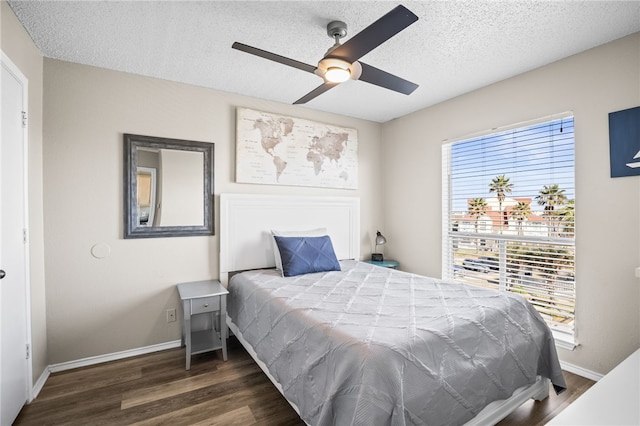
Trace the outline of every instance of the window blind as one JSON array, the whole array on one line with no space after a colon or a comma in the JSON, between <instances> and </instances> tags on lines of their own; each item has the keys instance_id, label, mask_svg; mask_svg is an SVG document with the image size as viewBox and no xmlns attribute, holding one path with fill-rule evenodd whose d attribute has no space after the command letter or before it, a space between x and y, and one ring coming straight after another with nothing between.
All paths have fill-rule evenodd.
<instances>
[{"instance_id":1,"label":"window blind","mask_svg":"<svg viewBox=\"0 0 640 426\"><path fill-rule=\"evenodd\" d=\"M573 341L575 304L575 195L574 162L574 123L572 114L563 115L446 143L442 145L443 172L443 278L521 294L532 303L554 331L566 334Z\"/></svg>"}]
</instances>

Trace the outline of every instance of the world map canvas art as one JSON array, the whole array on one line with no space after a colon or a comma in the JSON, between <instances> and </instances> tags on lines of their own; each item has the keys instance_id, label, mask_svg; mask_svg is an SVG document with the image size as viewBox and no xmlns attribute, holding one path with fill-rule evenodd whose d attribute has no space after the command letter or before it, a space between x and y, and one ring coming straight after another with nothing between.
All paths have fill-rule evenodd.
<instances>
[{"instance_id":1,"label":"world map canvas art","mask_svg":"<svg viewBox=\"0 0 640 426\"><path fill-rule=\"evenodd\" d=\"M357 130L303 119L290 117L238 107L237 112L236 155L236 182L243 183L285 185L348 189L357 189L358 183Z\"/></svg>"}]
</instances>

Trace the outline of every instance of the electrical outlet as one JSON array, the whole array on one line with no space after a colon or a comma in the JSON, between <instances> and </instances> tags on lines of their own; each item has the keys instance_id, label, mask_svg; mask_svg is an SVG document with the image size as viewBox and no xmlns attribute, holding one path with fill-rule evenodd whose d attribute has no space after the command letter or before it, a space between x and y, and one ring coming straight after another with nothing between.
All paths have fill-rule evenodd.
<instances>
[{"instance_id":1,"label":"electrical outlet","mask_svg":"<svg viewBox=\"0 0 640 426\"><path fill-rule=\"evenodd\" d=\"M167 309L166 314L167 322L175 322L176 320L176 309L174 308L170 308L172 309Z\"/></svg>"}]
</instances>

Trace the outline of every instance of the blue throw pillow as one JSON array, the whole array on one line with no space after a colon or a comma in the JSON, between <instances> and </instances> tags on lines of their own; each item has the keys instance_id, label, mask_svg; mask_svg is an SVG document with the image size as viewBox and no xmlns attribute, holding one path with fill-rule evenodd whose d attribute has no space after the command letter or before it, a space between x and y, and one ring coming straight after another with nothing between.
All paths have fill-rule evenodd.
<instances>
[{"instance_id":1,"label":"blue throw pillow","mask_svg":"<svg viewBox=\"0 0 640 426\"><path fill-rule=\"evenodd\" d=\"M341 271L340 265L334 252L330 238L327 235L318 237L292 237L274 236L277 245L282 259L282 270L283 276L288 277L300 275L308 273L330 271Z\"/></svg>"}]
</instances>

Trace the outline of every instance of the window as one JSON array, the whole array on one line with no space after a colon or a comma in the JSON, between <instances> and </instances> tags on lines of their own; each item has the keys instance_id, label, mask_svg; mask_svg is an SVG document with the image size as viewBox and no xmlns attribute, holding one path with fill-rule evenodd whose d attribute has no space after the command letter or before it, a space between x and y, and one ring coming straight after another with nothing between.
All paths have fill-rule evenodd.
<instances>
[{"instance_id":1,"label":"window","mask_svg":"<svg viewBox=\"0 0 640 426\"><path fill-rule=\"evenodd\" d=\"M575 303L575 234L574 127L572 115L564 114L553 118L493 132L468 139L444 143L443 148L443 278L521 294L537 309L559 340L573 343Z\"/></svg>"}]
</instances>

